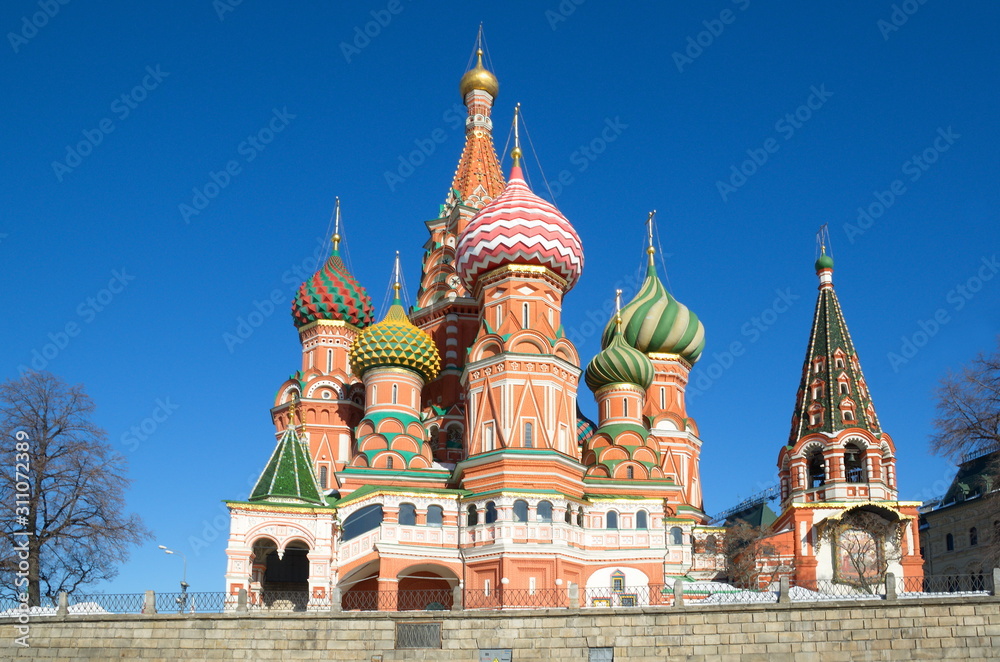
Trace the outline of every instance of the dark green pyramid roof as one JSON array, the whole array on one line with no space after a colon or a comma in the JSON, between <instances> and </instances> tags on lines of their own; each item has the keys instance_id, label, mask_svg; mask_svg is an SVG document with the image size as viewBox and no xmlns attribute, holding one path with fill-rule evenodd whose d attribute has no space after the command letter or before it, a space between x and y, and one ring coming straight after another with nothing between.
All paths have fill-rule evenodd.
<instances>
[{"instance_id":1,"label":"dark green pyramid roof","mask_svg":"<svg viewBox=\"0 0 1000 662\"><path fill-rule=\"evenodd\" d=\"M289 427L282 434L270 459L250 495L248 501L289 502L304 502L319 505L327 505L316 481L309 452L293 427Z\"/></svg>"},{"instance_id":2,"label":"dark green pyramid roof","mask_svg":"<svg viewBox=\"0 0 1000 662\"><path fill-rule=\"evenodd\" d=\"M814 319L802 371L788 445L793 445L804 436L816 432L832 433L848 428L860 428L878 435L881 431L864 376L836 294L831 281L827 280L820 288L814 314ZM847 421L842 418L841 405L846 399L854 403L854 421ZM822 414L822 423L810 426L810 411L817 411L816 404ZM813 385L822 382L820 397L814 397ZM841 393L840 382L847 382L847 393ZM816 371L815 366L818 359L822 360L822 370ZM824 270L833 268L824 264L817 267ZM843 365L838 368L837 357L843 359Z\"/></svg>"}]
</instances>

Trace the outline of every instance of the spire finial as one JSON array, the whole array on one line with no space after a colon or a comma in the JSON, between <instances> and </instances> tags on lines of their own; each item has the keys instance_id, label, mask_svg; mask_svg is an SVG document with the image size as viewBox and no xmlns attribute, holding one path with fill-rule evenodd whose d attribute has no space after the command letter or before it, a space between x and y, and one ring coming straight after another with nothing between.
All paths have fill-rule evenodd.
<instances>
[{"instance_id":1,"label":"spire finial","mask_svg":"<svg viewBox=\"0 0 1000 662\"><path fill-rule=\"evenodd\" d=\"M289 407L289 417L288 428L293 428L296 426L297 410L297 406L298 402L297 399L293 399Z\"/></svg>"},{"instance_id":2,"label":"spire finial","mask_svg":"<svg viewBox=\"0 0 1000 662\"><path fill-rule=\"evenodd\" d=\"M522 152L519 140L519 127L520 103L518 102L515 107L513 123L514 133L514 139L515 145L511 153L513 161L513 167L520 167L520 160L522 156Z\"/></svg>"},{"instance_id":3,"label":"spire finial","mask_svg":"<svg viewBox=\"0 0 1000 662\"><path fill-rule=\"evenodd\" d=\"M620 333L622 320L621 315L621 301L622 289L616 289L615 292L616 312L615 319L616 327Z\"/></svg>"},{"instance_id":4,"label":"spire finial","mask_svg":"<svg viewBox=\"0 0 1000 662\"><path fill-rule=\"evenodd\" d=\"M654 266L654 257L655 253L653 233L654 229L654 220L656 212L655 209L650 212L646 223L647 227L647 239L648 241L647 252L649 256L649 265Z\"/></svg>"},{"instance_id":5,"label":"spire finial","mask_svg":"<svg viewBox=\"0 0 1000 662\"><path fill-rule=\"evenodd\" d=\"M820 228L817 233L817 244L819 245L820 255L816 261L815 265L815 269L820 278L820 288L832 288L832 272L834 263L832 258L827 253L827 244L830 238L828 227L825 223Z\"/></svg>"},{"instance_id":6,"label":"spire finial","mask_svg":"<svg viewBox=\"0 0 1000 662\"><path fill-rule=\"evenodd\" d=\"M394 303L399 302L401 285L400 278L400 256L399 251L396 251L395 257L393 285L392 286L394 293Z\"/></svg>"},{"instance_id":7,"label":"spire finial","mask_svg":"<svg viewBox=\"0 0 1000 662\"><path fill-rule=\"evenodd\" d=\"M340 208L339 195L335 200L335 208L334 217L335 215L334 233L332 239L334 253L339 252L339 244L341 240L340 229L340 222L341 218L340 213Z\"/></svg>"}]
</instances>

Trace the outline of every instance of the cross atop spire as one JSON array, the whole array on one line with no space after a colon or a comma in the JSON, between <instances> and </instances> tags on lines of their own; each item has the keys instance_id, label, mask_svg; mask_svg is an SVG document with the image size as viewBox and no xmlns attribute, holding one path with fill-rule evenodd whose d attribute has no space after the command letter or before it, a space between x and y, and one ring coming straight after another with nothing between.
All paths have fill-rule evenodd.
<instances>
[{"instance_id":1,"label":"cross atop spire","mask_svg":"<svg viewBox=\"0 0 1000 662\"><path fill-rule=\"evenodd\" d=\"M339 195L335 200L335 208L334 217L335 215L334 233L332 239L334 252L339 252L339 245L341 240L340 229L340 222L341 218L340 213L340 208Z\"/></svg>"},{"instance_id":2,"label":"cross atop spire","mask_svg":"<svg viewBox=\"0 0 1000 662\"><path fill-rule=\"evenodd\" d=\"M649 256L649 265L654 266L654 256L656 251L654 247L654 222L656 211L655 209L650 212L646 223L647 227L647 237L648 241L647 252Z\"/></svg>"},{"instance_id":3,"label":"cross atop spire","mask_svg":"<svg viewBox=\"0 0 1000 662\"><path fill-rule=\"evenodd\" d=\"M520 103L517 103L515 107L513 120L514 142L515 144L511 154L513 162L513 167L520 167L520 160L522 156L522 151L520 145L519 135L520 107Z\"/></svg>"}]
</instances>

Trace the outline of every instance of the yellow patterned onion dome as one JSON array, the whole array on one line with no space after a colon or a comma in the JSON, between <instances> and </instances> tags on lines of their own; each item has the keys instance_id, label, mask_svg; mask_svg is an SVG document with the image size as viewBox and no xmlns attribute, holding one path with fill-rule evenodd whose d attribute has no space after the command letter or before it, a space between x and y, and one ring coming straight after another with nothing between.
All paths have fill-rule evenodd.
<instances>
[{"instance_id":1,"label":"yellow patterned onion dome","mask_svg":"<svg viewBox=\"0 0 1000 662\"><path fill-rule=\"evenodd\" d=\"M474 90L481 90L486 92L496 99L498 94L499 84L495 75L484 67L482 61L483 52L480 48L477 52L477 62L475 66L464 74L460 82L460 91L463 101L468 93Z\"/></svg>"},{"instance_id":2,"label":"yellow patterned onion dome","mask_svg":"<svg viewBox=\"0 0 1000 662\"><path fill-rule=\"evenodd\" d=\"M698 360L705 346L705 333L704 326L695 314L669 294L658 277L651 258L645 279L636 297L621 310L622 334L626 343L644 353L664 353L677 354L692 364ZM603 332L602 343L606 348L611 342L616 326L613 319Z\"/></svg>"},{"instance_id":3,"label":"yellow patterned onion dome","mask_svg":"<svg viewBox=\"0 0 1000 662\"><path fill-rule=\"evenodd\" d=\"M350 361L353 372L360 377L364 375L368 370L379 367L400 367L412 370L420 374L427 383L434 380L440 372L441 359L438 349L429 334L413 325L408 318L397 293L388 312L383 320L366 328L354 338L350 351Z\"/></svg>"},{"instance_id":4,"label":"yellow patterned onion dome","mask_svg":"<svg viewBox=\"0 0 1000 662\"><path fill-rule=\"evenodd\" d=\"M611 341L604 349L595 356L586 368L585 377L586 384L592 391L596 392L603 387L613 384L628 383L636 385L645 390L652 384L654 377L654 366L645 354L627 344L623 338L620 326L613 321L615 328Z\"/></svg>"}]
</instances>

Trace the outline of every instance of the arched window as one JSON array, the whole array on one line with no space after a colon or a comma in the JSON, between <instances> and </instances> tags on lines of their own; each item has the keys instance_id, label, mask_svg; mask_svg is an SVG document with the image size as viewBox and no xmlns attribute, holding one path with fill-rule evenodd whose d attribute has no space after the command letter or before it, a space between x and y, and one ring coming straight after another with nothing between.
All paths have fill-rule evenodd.
<instances>
[{"instance_id":1,"label":"arched window","mask_svg":"<svg viewBox=\"0 0 1000 662\"><path fill-rule=\"evenodd\" d=\"M666 409L666 398L665 387L660 387L660 409Z\"/></svg>"},{"instance_id":2,"label":"arched window","mask_svg":"<svg viewBox=\"0 0 1000 662\"><path fill-rule=\"evenodd\" d=\"M717 553L718 549L718 543L716 537L711 534L706 537L705 542L705 546L706 552L712 554Z\"/></svg>"},{"instance_id":3,"label":"arched window","mask_svg":"<svg viewBox=\"0 0 1000 662\"><path fill-rule=\"evenodd\" d=\"M671 544L678 545L683 544L683 533L681 527L672 527L670 530Z\"/></svg>"},{"instance_id":4,"label":"arched window","mask_svg":"<svg viewBox=\"0 0 1000 662\"><path fill-rule=\"evenodd\" d=\"M328 489L328 467L324 465L320 467L319 472L319 481L321 489Z\"/></svg>"},{"instance_id":5,"label":"arched window","mask_svg":"<svg viewBox=\"0 0 1000 662\"><path fill-rule=\"evenodd\" d=\"M582 527L584 526L584 511L582 506L578 508L577 515L577 526Z\"/></svg>"},{"instance_id":6,"label":"arched window","mask_svg":"<svg viewBox=\"0 0 1000 662\"><path fill-rule=\"evenodd\" d=\"M634 479L634 467L630 465L626 467L626 478L629 479Z\"/></svg>"},{"instance_id":7,"label":"arched window","mask_svg":"<svg viewBox=\"0 0 1000 662\"><path fill-rule=\"evenodd\" d=\"M528 505L526 501L518 499L513 503L513 517L515 522L527 522L528 518Z\"/></svg>"},{"instance_id":8,"label":"arched window","mask_svg":"<svg viewBox=\"0 0 1000 662\"><path fill-rule=\"evenodd\" d=\"M629 413L628 403L628 399L627 398L623 398L623 417L628 417Z\"/></svg>"},{"instance_id":9,"label":"arched window","mask_svg":"<svg viewBox=\"0 0 1000 662\"><path fill-rule=\"evenodd\" d=\"M648 529L648 516L646 510L639 510L636 515L636 529L640 529L643 530Z\"/></svg>"},{"instance_id":10,"label":"arched window","mask_svg":"<svg viewBox=\"0 0 1000 662\"><path fill-rule=\"evenodd\" d=\"M847 382L839 382L839 391L841 395L849 395L849 386Z\"/></svg>"},{"instance_id":11,"label":"arched window","mask_svg":"<svg viewBox=\"0 0 1000 662\"><path fill-rule=\"evenodd\" d=\"M332 372L333 364L333 350L328 348L327 353L327 367L326 371L328 374Z\"/></svg>"},{"instance_id":12,"label":"arched window","mask_svg":"<svg viewBox=\"0 0 1000 662\"><path fill-rule=\"evenodd\" d=\"M566 524L572 525L573 513L572 509L569 507L567 507L564 514L564 520Z\"/></svg>"},{"instance_id":13,"label":"arched window","mask_svg":"<svg viewBox=\"0 0 1000 662\"><path fill-rule=\"evenodd\" d=\"M484 425L483 440L483 447L484 451L490 451L495 450L495 428L493 422L489 422Z\"/></svg>"},{"instance_id":14,"label":"arched window","mask_svg":"<svg viewBox=\"0 0 1000 662\"><path fill-rule=\"evenodd\" d=\"M975 526L969 529L969 545L974 546L978 545L978 530Z\"/></svg>"},{"instance_id":15,"label":"arched window","mask_svg":"<svg viewBox=\"0 0 1000 662\"><path fill-rule=\"evenodd\" d=\"M497 520L497 511L495 503L492 501L486 502L485 513L485 523L488 524L495 523Z\"/></svg>"},{"instance_id":16,"label":"arched window","mask_svg":"<svg viewBox=\"0 0 1000 662\"><path fill-rule=\"evenodd\" d=\"M467 505L467 526L473 526L478 525L478 510L474 504Z\"/></svg>"},{"instance_id":17,"label":"arched window","mask_svg":"<svg viewBox=\"0 0 1000 662\"><path fill-rule=\"evenodd\" d=\"M426 522L428 526L443 526L443 507L436 505L432 505L427 508L426 517Z\"/></svg>"},{"instance_id":18,"label":"arched window","mask_svg":"<svg viewBox=\"0 0 1000 662\"><path fill-rule=\"evenodd\" d=\"M397 404L398 396L398 385L393 384L391 392L391 404Z\"/></svg>"},{"instance_id":19,"label":"arched window","mask_svg":"<svg viewBox=\"0 0 1000 662\"><path fill-rule=\"evenodd\" d=\"M388 456L386 459L386 468L389 469L393 469L394 467L394 460L393 456Z\"/></svg>"},{"instance_id":20,"label":"arched window","mask_svg":"<svg viewBox=\"0 0 1000 662\"><path fill-rule=\"evenodd\" d=\"M606 518L606 529L618 529L618 513L614 511L608 511Z\"/></svg>"},{"instance_id":21,"label":"arched window","mask_svg":"<svg viewBox=\"0 0 1000 662\"><path fill-rule=\"evenodd\" d=\"M552 512L553 508L551 503L547 501L540 501L536 508L536 520L540 522L552 522Z\"/></svg>"},{"instance_id":22,"label":"arched window","mask_svg":"<svg viewBox=\"0 0 1000 662\"><path fill-rule=\"evenodd\" d=\"M529 328L529 304L526 302L522 304L522 328L526 329Z\"/></svg>"},{"instance_id":23,"label":"arched window","mask_svg":"<svg viewBox=\"0 0 1000 662\"><path fill-rule=\"evenodd\" d=\"M825 484L825 462L821 450L815 450L809 457L808 463L809 479L809 488L813 488L821 486Z\"/></svg>"},{"instance_id":24,"label":"arched window","mask_svg":"<svg viewBox=\"0 0 1000 662\"><path fill-rule=\"evenodd\" d=\"M362 508L352 514L345 520L342 528L343 538L344 541L349 540L369 531L379 527L383 520L383 512L381 504L373 504Z\"/></svg>"},{"instance_id":25,"label":"arched window","mask_svg":"<svg viewBox=\"0 0 1000 662\"><path fill-rule=\"evenodd\" d=\"M414 504L408 503L404 503L399 506L398 519L398 524L403 525L412 526L416 524L416 509Z\"/></svg>"},{"instance_id":26,"label":"arched window","mask_svg":"<svg viewBox=\"0 0 1000 662\"><path fill-rule=\"evenodd\" d=\"M954 551L954 536L950 533L946 535L945 543L946 541L946 551Z\"/></svg>"},{"instance_id":27,"label":"arched window","mask_svg":"<svg viewBox=\"0 0 1000 662\"><path fill-rule=\"evenodd\" d=\"M851 483L861 483L866 481L863 454L862 450L859 446L852 442L845 445L844 467L847 481Z\"/></svg>"},{"instance_id":28,"label":"arched window","mask_svg":"<svg viewBox=\"0 0 1000 662\"><path fill-rule=\"evenodd\" d=\"M503 311L501 305L497 305L496 309L496 329L499 329L501 327L503 319Z\"/></svg>"},{"instance_id":29,"label":"arched window","mask_svg":"<svg viewBox=\"0 0 1000 662\"><path fill-rule=\"evenodd\" d=\"M533 448L533 426L531 422L525 422L524 425L524 436L523 434L524 446L526 448Z\"/></svg>"}]
</instances>

